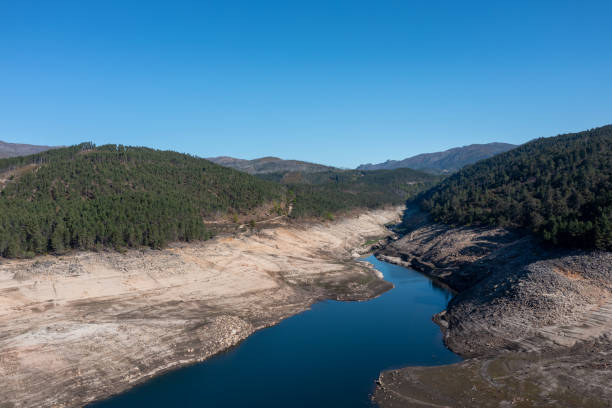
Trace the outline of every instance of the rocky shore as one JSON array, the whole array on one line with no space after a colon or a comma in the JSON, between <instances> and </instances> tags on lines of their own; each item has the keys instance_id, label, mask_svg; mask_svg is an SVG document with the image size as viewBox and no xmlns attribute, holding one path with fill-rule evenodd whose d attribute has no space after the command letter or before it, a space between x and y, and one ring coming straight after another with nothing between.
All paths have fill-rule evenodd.
<instances>
[{"instance_id":1,"label":"rocky shore","mask_svg":"<svg viewBox=\"0 0 612 408\"><path fill-rule=\"evenodd\" d=\"M392 287L370 266L354 259L367 249L363 243L389 234L385 224L399 221L400 207L385 210L369 211L332 222L303 225L276 225L257 231L219 237L207 242L175 245L165 250L130 250L123 254L115 252L81 252L58 257L47 256L29 260L0 260L0 407L76 407L120 392L165 371L203 360L236 344L254 332L308 308L312 303L323 299L362 300L376 296Z\"/></svg>"},{"instance_id":2,"label":"rocky shore","mask_svg":"<svg viewBox=\"0 0 612 408\"><path fill-rule=\"evenodd\" d=\"M380 259L419 270L457 293L446 310L433 317L444 333L444 341L449 348L468 359L462 363L440 367L411 367L382 373L374 398L381 407L434 406L480 406L487 407L520 406L609 407L612 399L612 254L608 252L574 251L546 248L529 236L499 228L451 227L430 222L426 215L410 208L405 217L406 235L377 251Z\"/></svg>"}]
</instances>

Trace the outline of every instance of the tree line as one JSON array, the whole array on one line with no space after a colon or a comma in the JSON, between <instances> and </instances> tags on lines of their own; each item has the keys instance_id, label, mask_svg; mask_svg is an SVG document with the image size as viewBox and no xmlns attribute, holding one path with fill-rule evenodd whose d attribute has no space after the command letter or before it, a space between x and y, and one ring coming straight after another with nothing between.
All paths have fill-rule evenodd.
<instances>
[{"instance_id":1,"label":"tree line","mask_svg":"<svg viewBox=\"0 0 612 408\"><path fill-rule=\"evenodd\" d=\"M54 150L31 156L0 160L0 172L10 174L26 165L27 171L6 180L0 194L0 255L7 257L29 256L47 252L60 253L69 248L90 249L147 246L159 248L172 241L185 241L207 239L213 234L205 226L203 219L234 212L248 212L270 201L284 199L285 191L283 186L261 180L244 173L222 167L205 160L179 153L114 145L96 147L90 143Z\"/></svg>"},{"instance_id":2,"label":"tree line","mask_svg":"<svg viewBox=\"0 0 612 408\"><path fill-rule=\"evenodd\" d=\"M335 214L356 207L374 208L383 205L400 203L431 181L431 176L412 171L327 173L305 177L301 182L289 184L260 178L215 164L204 159L174 152L118 145L97 146L91 143L52 150L29 156L0 159L0 255L6 257L27 257L45 253L61 253L70 249L93 249L147 246L160 249L170 242L208 239L214 234L203 220L223 217L229 219L238 214L249 214L272 203L293 203L292 217L331 217Z\"/></svg>"},{"instance_id":3,"label":"tree line","mask_svg":"<svg viewBox=\"0 0 612 408\"><path fill-rule=\"evenodd\" d=\"M417 200L437 221L449 224L474 225L480 224L523 229L533 232L546 241L556 245L581 248L612 250L612 125L581 132L537 139L512 150L474 164L445 179L440 185L421 195Z\"/></svg>"}]
</instances>

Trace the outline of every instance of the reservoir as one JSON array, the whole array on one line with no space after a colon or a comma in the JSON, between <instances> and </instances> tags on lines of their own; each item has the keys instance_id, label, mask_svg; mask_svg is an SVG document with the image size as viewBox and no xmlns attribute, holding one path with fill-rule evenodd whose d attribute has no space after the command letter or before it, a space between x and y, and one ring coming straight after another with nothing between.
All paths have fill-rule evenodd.
<instances>
[{"instance_id":1,"label":"reservoir","mask_svg":"<svg viewBox=\"0 0 612 408\"><path fill-rule=\"evenodd\" d=\"M169 372L110 399L89 405L96 408L159 407L355 407L371 407L370 396L381 371L411 365L439 365L457 362L461 359L444 346L440 329L431 320L432 315L443 310L451 296L449 292L437 286L425 276L413 270L383 262L372 256L363 259L373 264L395 287L377 298L363 302L349 302L327 301L314 304L311 309L287 319L275 326L258 331L237 346L204 362Z\"/></svg>"}]
</instances>

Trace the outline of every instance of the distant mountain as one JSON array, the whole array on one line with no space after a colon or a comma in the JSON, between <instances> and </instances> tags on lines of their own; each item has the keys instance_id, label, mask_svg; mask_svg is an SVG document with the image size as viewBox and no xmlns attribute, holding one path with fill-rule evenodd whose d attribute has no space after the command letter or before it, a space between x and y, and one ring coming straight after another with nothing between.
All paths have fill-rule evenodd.
<instances>
[{"instance_id":1,"label":"distant mountain","mask_svg":"<svg viewBox=\"0 0 612 408\"><path fill-rule=\"evenodd\" d=\"M228 167L252 174L274 173L281 172L304 172L306 173L333 170L334 168L329 166L301 161L293 160L285 160L275 157L265 157L252 160L247 160L224 156L220 156L206 159L222 166Z\"/></svg>"},{"instance_id":2,"label":"distant mountain","mask_svg":"<svg viewBox=\"0 0 612 408\"><path fill-rule=\"evenodd\" d=\"M47 146L43 146L24 144L9 143L0 141L0 158L5 158L12 157L30 155L53 149L58 147Z\"/></svg>"},{"instance_id":3,"label":"distant mountain","mask_svg":"<svg viewBox=\"0 0 612 408\"><path fill-rule=\"evenodd\" d=\"M407 158L401 161L389 160L383 163L375 164L365 164L357 167L358 170L374 170L404 168L409 168L426 171L437 174L454 172L465 166L507 151L516 147L516 145L504 143L490 143L486 144L475 144L451 149L441 152L421 154Z\"/></svg>"}]
</instances>

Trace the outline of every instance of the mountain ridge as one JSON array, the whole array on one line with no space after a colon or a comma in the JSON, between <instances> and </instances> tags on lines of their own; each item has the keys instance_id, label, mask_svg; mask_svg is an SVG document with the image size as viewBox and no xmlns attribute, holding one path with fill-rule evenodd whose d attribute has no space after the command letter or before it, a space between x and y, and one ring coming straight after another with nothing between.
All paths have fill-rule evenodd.
<instances>
[{"instance_id":1,"label":"mountain ridge","mask_svg":"<svg viewBox=\"0 0 612 408\"><path fill-rule=\"evenodd\" d=\"M53 146L37 145L27 144L13 143L7 142L0 140L0 158L5 158L30 155L43 152L48 150L55 149L62 146Z\"/></svg>"},{"instance_id":2,"label":"mountain ridge","mask_svg":"<svg viewBox=\"0 0 612 408\"><path fill-rule=\"evenodd\" d=\"M484 144L473 144L452 148L441 152L423 153L400 160L387 160L386 162L375 164L363 164L357 167L358 170L372 170L404 168L409 168L426 171L437 174L451 173L460 169L466 165L471 164L509 150L518 146L513 144L498 142L493 142Z\"/></svg>"},{"instance_id":3,"label":"mountain ridge","mask_svg":"<svg viewBox=\"0 0 612 408\"><path fill-rule=\"evenodd\" d=\"M283 172L314 172L331 170L336 169L333 167L315 163L297 160L287 160L272 156L267 156L251 160L235 158L230 156L219 156L217 157L210 157L205 159L217 164L227 167L246 172L250 174L261 174Z\"/></svg>"}]
</instances>

